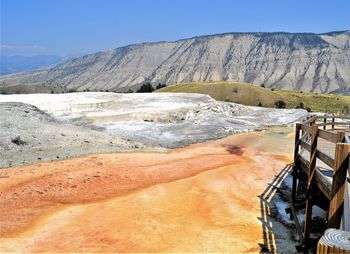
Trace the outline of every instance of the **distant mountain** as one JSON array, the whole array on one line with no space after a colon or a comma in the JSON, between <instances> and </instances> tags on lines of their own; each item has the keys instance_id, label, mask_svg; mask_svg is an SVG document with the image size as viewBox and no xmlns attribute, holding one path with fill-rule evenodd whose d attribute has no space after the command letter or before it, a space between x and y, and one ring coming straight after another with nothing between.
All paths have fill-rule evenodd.
<instances>
[{"instance_id":1,"label":"distant mountain","mask_svg":"<svg viewBox=\"0 0 350 254\"><path fill-rule=\"evenodd\" d=\"M269 33L231 33L196 37L170 42L145 43L127 46L84 56L66 62L49 69L1 77L0 82L19 84L44 84L82 91L86 89L94 90L127 91L131 89L135 91L143 82L174 84L174 83L208 81L239 81L260 84L273 88L309 91L325 93L337 93L350 94L350 31L345 31L319 34L307 33L287 33L283 32Z\"/></svg>"},{"instance_id":2,"label":"distant mountain","mask_svg":"<svg viewBox=\"0 0 350 254\"><path fill-rule=\"evenodd\" d=\"M35 70L47 67L52 67L57 64L71 59L76 56L66 56L46 55L26 56L16 55L11 56L0 56L0 75L10 74L13 73L27 71Z\"/></svg>"}]
</instances>

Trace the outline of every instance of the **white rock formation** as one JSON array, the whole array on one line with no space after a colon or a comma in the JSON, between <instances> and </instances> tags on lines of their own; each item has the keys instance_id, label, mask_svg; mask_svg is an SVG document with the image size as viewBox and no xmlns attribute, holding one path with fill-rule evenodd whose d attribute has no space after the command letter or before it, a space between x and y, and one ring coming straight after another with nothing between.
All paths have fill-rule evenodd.
<instances>
[{"instance_id":1,"label":"white rock formation","mask_svg":"<svg viewBox=\"0 0 350 254\"><path fill-rule=\"evenodd\" d=\"M0 102L19 102L31 104L52 115L59 119L73 122L79 125L88 126L106 131L119 137L139 142L152 146L159 146L169 148L185 146L189 144L224 137L233 133L259 129L265 126L283 125L292 123L307 115L306 110L294 109L275 109L256 107L250 107L237 104L217 101L207 95L199 94L165 93L124 94L92 92L88 93L48 94L4 95L0 95Z\"/></svg>"}]
</instances>

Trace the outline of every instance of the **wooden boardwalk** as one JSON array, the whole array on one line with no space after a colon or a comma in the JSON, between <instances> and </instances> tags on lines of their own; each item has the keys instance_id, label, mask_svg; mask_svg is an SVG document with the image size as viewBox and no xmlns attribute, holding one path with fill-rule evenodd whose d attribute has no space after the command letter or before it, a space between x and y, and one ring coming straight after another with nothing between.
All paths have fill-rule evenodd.
<instances>
[{"instance_id":1,"label":"wooden boardwalk","mask_svg":"<svg viewBox=\"0 0 350 254\"><path fill-rule=\"evenodd\" d=\"M310 239L312 210L313 205L318 206L327 212L327 221L324 229L334 228L334 230L326 230L318 244L317 253L348 253L350 250L350 207L349 203L350 195L350 185L349 181L350 171L350 164L349 160L350 148L350 117L318 116L314 116L296 125L294 160L294 166L292 171L293 179L292 193L290 201L291 205L287 210L295 221L296 229L299 236L299 244L298 249L307 253L309 248L313 247L317 243L317 239ZM340 245L335 247L328 247L333 244L325 240L329 238L329 234L336 234L344 236L340 242L334 243ZM305 220L304 227L302 228L296 215L296 211L305 209Z\"/></svg>"}]
</instances>

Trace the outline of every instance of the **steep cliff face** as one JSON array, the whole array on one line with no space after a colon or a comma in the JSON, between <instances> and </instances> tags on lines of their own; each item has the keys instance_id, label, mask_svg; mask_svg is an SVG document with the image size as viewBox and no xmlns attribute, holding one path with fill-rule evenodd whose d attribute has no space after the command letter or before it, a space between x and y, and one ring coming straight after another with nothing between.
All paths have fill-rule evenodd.
<instances>
[{"instance_id":1,"label":"steep cliff face","mask_svg":"<svg viewBox=\"0 0 350 254\"><path fill-rule=\"evenodd\" d=\"M126 91L130 89L135 90L143 83L147 81L154 83L163 82L167 84L186 82L213 81L241 81L250 83L263 84L268 87L283 89L292 89L325 93L337 93L350 94L350 31L321 34L301 33L234 33L197 37L171 42L145 43L123 47L108 51L84 56L67 62L50 69L14 75L2 76L0 82L20 84L50 84L80 91L87 89L94 90Z\"/></svg>"}]
</instances>

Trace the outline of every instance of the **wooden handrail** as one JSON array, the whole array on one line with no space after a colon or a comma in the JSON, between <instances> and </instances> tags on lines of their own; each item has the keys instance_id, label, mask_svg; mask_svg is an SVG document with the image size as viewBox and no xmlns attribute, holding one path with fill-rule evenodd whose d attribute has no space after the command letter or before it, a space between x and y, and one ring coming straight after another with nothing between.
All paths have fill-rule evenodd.
<instances>
[{"instance_id":1,"label":"wooden handrail","mask_svg":"<svg viewBox=\"0 0 350 254\"><path fill-rule=\"evenodd\" d=\"M334 159L329 156L326 154L318 150L316 150L316 154L317 158L324 162L326 164L331 168L335 167L334 166Z\"/></svg>"},{"instance_id":2,"label":"wooden handrail","mask_svg":"<svg viewBox=\"0 0 350 254\"><path fill-rule=\"evenodd\" d=\"M331 123L320 123L315 125L320 126L326 126L333 125L331 126L338 125L346 125L346 126L350 124L350 122L335 122Z\"/></svg>"},{"instance_id":3,"label":"wooden handrail","mask_svg":"<svg viewBox=\"0 0 350 254\"><path fill-rule=\"evenodd\" d=\"M337 116L329 115L327 116L316 116L317 119L321 119L325 118L330 119L330 118L341 119L350 119L350 116Z\"/></svg>"},{"instance_id":4,"label":"wooden handrail","mask_svg":"<svg viewBox=\"0 0 350 254\"><path fill-rule=\"evenodd\" d=\"M300 127L302 131L309 133L311 133L311 127L303 124L302 123Z\"/></svg>"},{"instance_id":5,"label":"wooden handrail","mask_svg":"<svg viewBox=\"0 0 350 254\"><path fill-rule=\"evenodd\" d=\"M329 209L328 214L327 227L331 227L340 228L341 215L343 216L342 229L350 230L350 213L348 208L350 197L348 191L343 192L350 187L350 183L347 182L347 173L350 177L350 136L347 136L347 128L341 129L345 126L350 126L350 121L339 122L335 120L340 119L350 119L350 117L339 117L331 115L313 116L302 122L296 125L296 129L294 153L293 182L292 186L291 205L301 206L295 200L300 200L301 196L296 195L297 185L307 180L306 190L303 192L307 195L302 202L306 202L305 219L302 248L305 250L310 247L310 232L312 213L312 206L318 204L322 206L322 209L326 209L329 201ZM325 151L319 149L319 138L336 145L334 158L325 152L329 150L327 145ZM330 169L318 167L319 160L326 164ZM319 199L319 193L323 193L322 200L323 203L316 203L321 201ZM302 151L309 151L308 158L306 158ZM299 220L296 216L294 211L292 218ZM335 130L334 126L340 126L339 131ZM331 122L326 120L331 118ZM327 174L323 173L325 169ZM328 174L332 170L332 174Z\"/></svg>"},{"instance_id":6,"label":"wooden handrail","mask_svg":"<svg viewBox=\"0 0 350 254\"><path fill-rule=\"evenodd\" d=\"M318 136L321 138L333 143L336 143L338 141L337 136L337 134L335 133L330 132L325 130L321 130L321 128L318 133Z\"/></svg>"},{"instance_id":7,"label":"wooden handrail","mask_svg":"<svg viewBox=\"0 0 350 254\"><path fill-rule=\"evenodd\" d=\"M311 145L306 142L305 141L300 139L299 142L300 142L300 146L303 148L305 148L309 153L311 150Z\"/></svg>"},{"instance_id":8,"label":"wooden handrail","mask_svg":"<svg viewBox=\"0 0 350 254\"><path fill-rule=\"evenodd\" d=\"M307 124L311 123L317 119L317 116L312 116L311 118L307 120L302 122L302 124L306 125Z\"/></svg>"},{"instance_id":9,"label":"wooden handrail","mask_svg":"<svg viewBox=\"0 0 350 254\"><path fill-rule=\"evenodd\" d=\"M321 151L316 148L315 153L316 153L316 157L322 161L327 165L332 168L333 168L334 164L334 159L332 158L328 155ZM303 148L309 152L311 152L311 145L305 141L301 139L299 139L299 145Z\"/></svg>"}]
</instances>

